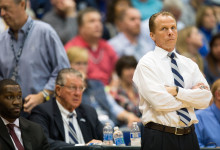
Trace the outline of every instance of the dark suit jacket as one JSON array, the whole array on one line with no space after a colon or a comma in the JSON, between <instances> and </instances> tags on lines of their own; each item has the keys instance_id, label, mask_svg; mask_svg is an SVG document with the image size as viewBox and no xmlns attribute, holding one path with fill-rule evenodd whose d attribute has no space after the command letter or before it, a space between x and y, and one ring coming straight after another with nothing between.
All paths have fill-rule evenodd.
<instances>
[{"instance_id":1,"label":"dark suit jacket","mask_svg":"<svg viewBox=\"0 0 220 150\"><path fill-rule=\"evenodd\" d=\"M39 125L21 117L20 116L19 121L21 131L21 135L23 142L25 150L50 150L49 145L42 129ZM8 130L4 124L4 123L0 117L0 150L15 150L15 148L11 139L9 135Z\"/></svg>"},{"instance_id":2,"label":"dark suit jacket","mask_svg":"<svg viewBox=\"0 0 220 150\"><path fill-rule=\"evenodd\" d=\"M55 97L47 102L39 105L33 109L30 118L30 120L34 121L38 123L42 126L50 144L51 149L56 149L60 147L61 146L66 146L71 145L66 143L65 142L65 135L62 117L59 109L56 102ZM99 120L98 119L96 111L91 107L87 105L83 104L81 104L76 110L77 116L77 120L81 130L84 140L86 143L93 139L103 140L102 139L103 135L103 127Z\"/></svg>"}]
</instances>

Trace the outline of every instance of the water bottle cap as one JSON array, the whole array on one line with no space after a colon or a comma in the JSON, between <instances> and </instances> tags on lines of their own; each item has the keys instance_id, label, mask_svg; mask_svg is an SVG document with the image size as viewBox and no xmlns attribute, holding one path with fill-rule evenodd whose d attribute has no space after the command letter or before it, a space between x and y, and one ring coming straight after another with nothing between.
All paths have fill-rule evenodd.
<instances>
[{"instance_id":1,"label":"water bottle cap","mask_svg":"<svg viewBox=\"0 0 220 150\"><path fill-rule=\"evenodd\" d=\"M116 127L115 125L114 130L118 130L119 129L117 125Z\"/></svg>"},{"instance_id":2,"label":"water bottle cap","mask_svg":"<svg viewBox=\"0 0 220 150\"><path fill-rule=\"evenodd\" d=\"M133 122L133 125L136 125L137 123L138 122Z\"/></svg>"}]
</instances>

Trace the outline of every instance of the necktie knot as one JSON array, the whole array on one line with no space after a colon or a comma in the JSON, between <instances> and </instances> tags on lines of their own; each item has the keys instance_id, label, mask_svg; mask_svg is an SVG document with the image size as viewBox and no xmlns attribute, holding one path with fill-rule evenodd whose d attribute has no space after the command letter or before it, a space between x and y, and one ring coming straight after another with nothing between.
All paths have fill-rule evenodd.
<instances>
[{"instance_id":1,"label":"necktie knot","mask_svg":"<svg viewBox=\"0 0 220 150\"><path fill-rule=\"evenodd\" d=\"M174 59L175 55L175 53L174 52L170 52L169 54L168 52L168 56L172 59Z\"/></svg>"},{"instance_id":2,"label":"necktie knot","mask_svg":"<svg viewBox=\"0 0 220 150\"><path fill-rule=\"evenodd\" d=\"M76 114L74 113L69 113L67 117L69 120L69 125L68 123L69 127L69 131L68 132L70 143L73 143L78 144L78 139L75 128L74 127L72 120L75 115L76 117Z\"/></svg>"},{"instance_id":3,"label":"necktie knot","mask_svg":"<svg viewBox=\"0 0 220 150\"><path fill-rule=\"evenodd\" d=\"M69 113L67 117L70 119L71 119L76 115L73 113Z\"/></svg>"},{"instance_id":4,"label":"necktie knot","mask_svg":"<svg viewBox=\"0 0 220 150\"><path fill-rule=\"evenodd\" d=\"M7 124L7 126L9 129L10 130L14 130L14 128L15 124Z\"/></svg>"}]
</instances>

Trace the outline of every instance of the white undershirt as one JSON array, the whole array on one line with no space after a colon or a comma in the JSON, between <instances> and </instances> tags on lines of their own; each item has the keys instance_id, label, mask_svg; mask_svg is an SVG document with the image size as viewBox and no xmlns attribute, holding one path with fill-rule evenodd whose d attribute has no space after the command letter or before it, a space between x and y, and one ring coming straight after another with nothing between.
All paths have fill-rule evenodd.
<instances>
[{"instance_id":1,"label":"white undershirt","mask_svg":"<svg viewBox=\"0 0 220 150\"><path fill-rule=\"evenodd\" d=\"M15 133L19 140L22 145L23 145L23 141L21 137L21 131L19 125L19 119L18 118L13 122L11 123L7 121L7 120L0 116L4 123L7 128L7 124L15 124L14 129ZM16 150L18 150L13 140L13 139L10 134L9 134L13 143ZM9 128L8 131L9 133Z\"/></svg>"},{"instance_id":2,"label":"white undershirt","mask_svg":"<svg viewBox=\"0 0 220 150\"><path fill-rule=\"evenodd\" d=\"M75 109L73 112L70 112L62 106L59 102L59 101L56 100L58 107L61 113L62 118L65 132L65 142L68 143L69 143L69 136L68 132L69 124L68 125L69 120L68 115L71 113L75 114L74 115L72 121L74 127L76 132L79 144L85 144L85 142L80 128L76 118L77 116Z\"/></svg>"}]
</instances>

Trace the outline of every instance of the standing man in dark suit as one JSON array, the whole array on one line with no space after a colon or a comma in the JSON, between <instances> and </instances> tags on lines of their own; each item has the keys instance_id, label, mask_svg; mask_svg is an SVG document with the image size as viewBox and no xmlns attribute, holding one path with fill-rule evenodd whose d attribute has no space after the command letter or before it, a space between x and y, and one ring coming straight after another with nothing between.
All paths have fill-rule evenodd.
<instances>
[{"instance_id":1,"label":"standing man in dark suit","mask_svg":"<svg viewBox=\"0 0 220 150\"><path fill-rule=\"evenodd\" d=\"M10 79L5 79L0 81L0 149L3 150L25 150L23 149L30 150L47 150L49 149L49 145L41 127L37 124L29 121L21 117L20 118L20 114L22 106L22 92L20 87L18 83Z\"/></svg>"},{"instance_id":2,"label":"standing man in dark suit","mask_svg":"<svg viewBox=\"0 0 220 150\"><path fill-rule=\"evenodd\" d=\"M73 146L76 144L94 143L101 142L102 138L102 131L103 127L101 123L99 122L96 111L91 107L87 105L81 104L82 99L82 95L85 88L84 79L81 73L73 69L67 68L69 69L63 69L59 72L56 80L56 84L55 89L56 97L49 101L34 108L31 114L30 119L38 123L42 126L50 144L51 149L56 149L62 146Z\"/></svg>"}]
</instances>

